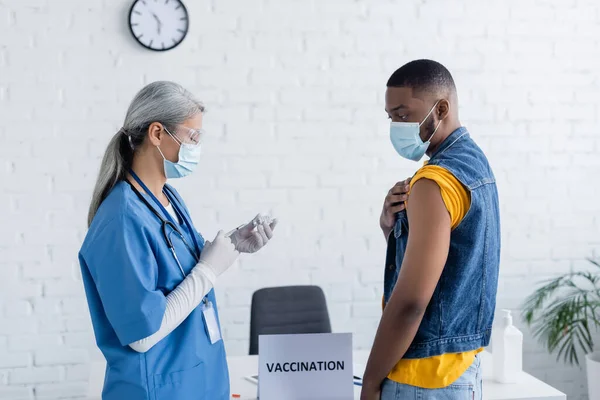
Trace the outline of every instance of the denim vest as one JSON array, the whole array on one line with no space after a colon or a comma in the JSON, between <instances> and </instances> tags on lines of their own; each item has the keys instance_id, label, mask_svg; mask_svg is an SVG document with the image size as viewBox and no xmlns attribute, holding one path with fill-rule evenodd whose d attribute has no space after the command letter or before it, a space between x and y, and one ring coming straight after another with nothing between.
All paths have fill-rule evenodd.
<instances>
[{"instance_id":1,"label":"denim vest","mask_svg":"<svg viewBox=\"0 0 600 400\"><path fill-rule=\"evenodd\" d=\"M470 137L466 128L459 128L450 135L431 158L428 164L442 167L450 172L469 190L471 201L470 208L460 224L451 232L449 254L442 273L415 337L404 358L424 358L443 354L475 350L489 344L495 308L500 256L500 227L498 194L493 173L483 152ZM387 305L397 280L408 241L409 232L408 219L405 211L399 213L394 228L388 240L384 286L384 300Z\"/></svg>"}]
</instances>

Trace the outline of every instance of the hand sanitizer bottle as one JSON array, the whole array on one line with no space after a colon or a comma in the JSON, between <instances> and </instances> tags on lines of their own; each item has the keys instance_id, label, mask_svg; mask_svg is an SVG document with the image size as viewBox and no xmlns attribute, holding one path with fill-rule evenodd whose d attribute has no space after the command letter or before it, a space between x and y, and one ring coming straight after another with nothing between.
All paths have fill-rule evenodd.
<instances>
[{"instance_id":1,"label":"hand sanitizer bottle","mask_svg":"<svg viewBox=\"0 0 600 400\"><path fill-rule=\"evenodd\" d=\"M522 371L522 351L523 335L513 324L512 318L510 310L502 309L502 318L493 331L492 345L493 373L494 380L501 383L517 383Z\"/></svg>"}]
</instances>

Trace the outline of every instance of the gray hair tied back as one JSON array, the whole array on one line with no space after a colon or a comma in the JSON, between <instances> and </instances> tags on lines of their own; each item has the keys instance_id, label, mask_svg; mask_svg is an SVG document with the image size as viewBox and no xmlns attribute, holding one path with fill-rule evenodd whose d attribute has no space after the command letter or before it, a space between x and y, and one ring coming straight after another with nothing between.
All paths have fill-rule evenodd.
<instances>
[{"instance_id":1,"label":"gray hair tied back","mask_svg":"<svg viewBox=\"0 0 600 400\"><path fill-rule=\"evenodd\" d=\"M130 136L124 128L120 128L120 130L116 133L119 134L126 136L128 139L129 144L132 150L134 150L134 147L131 136Z\"/></svg>"},{"instance_id":2,"label":"gray hair tied back","mask_svg":"<svg viewBox=\"0 0 600 400\"><path fill-rule=\"evenodd\" d=\"M123 126L111 139L104 154L90 204L87 221L89 227L100 206L117 183L126 178L127 171L131 168L135 151L142 145L147 136L150 125L155 122L159 122L169 129L172 129L205 110L203 104L179 84L167 81L157 81L146 86L138 92L132 101L128 109Z\"/></svg>"}]
</instances>

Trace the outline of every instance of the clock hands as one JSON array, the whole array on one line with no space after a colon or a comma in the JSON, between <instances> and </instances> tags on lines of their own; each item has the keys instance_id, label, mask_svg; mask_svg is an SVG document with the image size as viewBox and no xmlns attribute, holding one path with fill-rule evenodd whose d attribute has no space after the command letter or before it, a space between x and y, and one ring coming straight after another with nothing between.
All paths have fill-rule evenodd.
<instances>
[{"instance_id":1,"label":"clock hands","mask_svg":"<svg viewBox=\"0 0 600 400\"><path fill-rule=\"evenodd\" d=\"M162 25L162 23L158 16L154 13L152 13L153 16L156 20L158 25L157 27L157 31L160 36Z\"/></svg>"}]
</instances>

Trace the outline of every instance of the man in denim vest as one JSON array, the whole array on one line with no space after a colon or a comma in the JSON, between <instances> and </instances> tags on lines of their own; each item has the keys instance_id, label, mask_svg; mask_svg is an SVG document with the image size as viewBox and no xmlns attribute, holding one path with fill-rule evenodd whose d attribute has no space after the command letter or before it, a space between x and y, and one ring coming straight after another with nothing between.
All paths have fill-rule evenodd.
<instances>
[{"instance_id":1,"label":"man in denim vest","mask_svg":"<svg viewBox=\"0 0 600 400\"><path fill-rule=\"evenodd\" d=\"M430 158L409 181L401 182L392 188L386 197L380 223L388 244L384 279L383 302L384 310L363 379L362 400L482 399L479 352L489 344L495 306L500 256L500 228L498 195L494 176L486 157L459 121L457 92L452 76L444 66L432 60L416 60L396 70L387 83L386 112L391 120L390 137L392 144L401 157L417 162L426 154ZM408 199L404 202L404 186L410 182Z\"/></svg>"}]
</instances>

